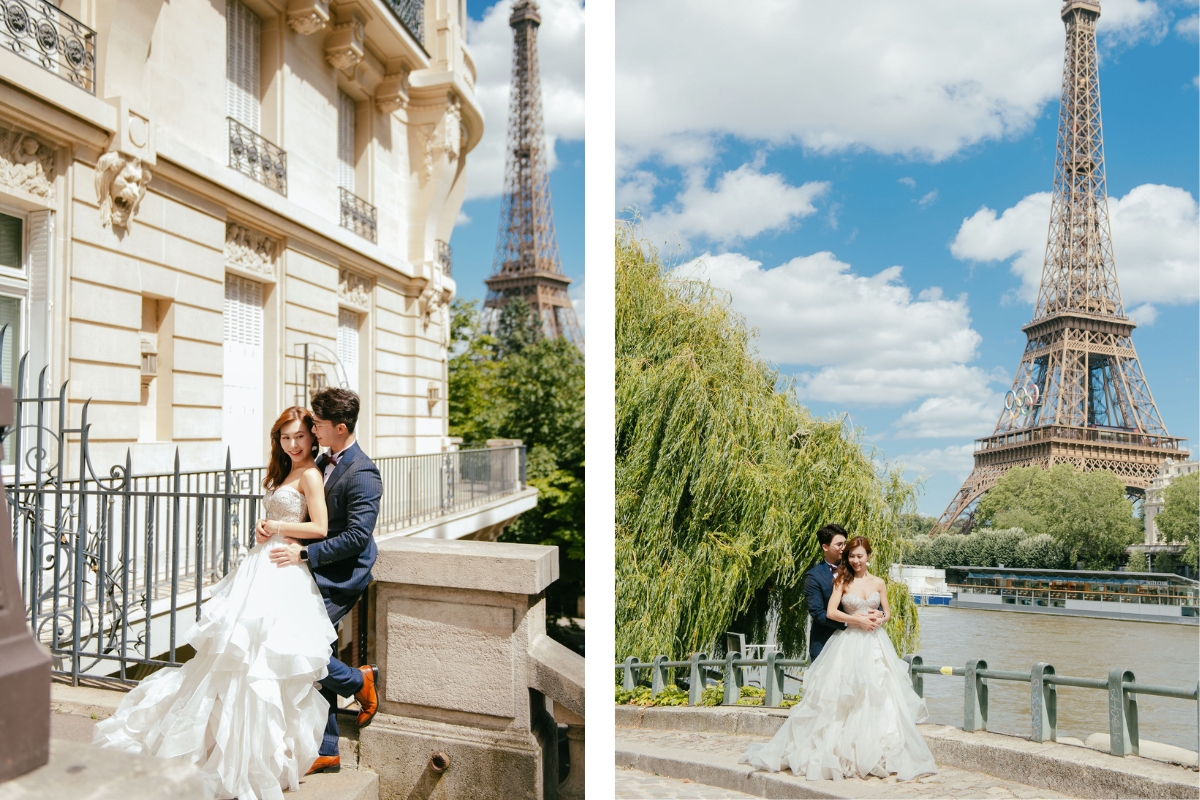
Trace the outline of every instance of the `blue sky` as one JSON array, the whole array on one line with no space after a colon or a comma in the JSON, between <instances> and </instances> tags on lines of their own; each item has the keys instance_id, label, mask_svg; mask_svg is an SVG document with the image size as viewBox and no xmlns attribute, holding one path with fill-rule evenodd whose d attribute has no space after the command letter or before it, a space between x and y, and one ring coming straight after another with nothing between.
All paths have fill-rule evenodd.
<instances>
[{"instance_id":1,"label":"blue sky","mask_svg":"<svg viewBox=\"0 0 1200 800\"><path fill-rule=\"evenodd\" d=\"M716 3L661 0L652 4L617 5L618 206L638 208L647 233L684 269L730 291L733 304L761 332L760 350L796 380L804 403L820 415L847 412L888 461L903 461L927 476L920 511L939 515L970 469L972 439L991 433L1023 348L1041 267L1053 174L1063 36L1058 3L1036 0L980 5L947 2L765 5L733 18ZM1139 324L1133 340L1169 432L1200 446L1199 249L1196 197L1200 196L1196 3L1102 0L1100 80L1114 246L1126 310ZM752 59L709 58L697 42L754 42ZM653 35L672 20L676 26L675 45Z\"/></svg>"},{"instance_id":2,"label":"blue sky","mask_svg":"<svg viewBox=\"0 0 1200 800\"><path fill-rule=\"evenodd\" d=\"M458 297L482 300L487 295L484 281L491 273L500 217L512 39L507 20L512 2L480 2L468 0L468 45L476 62L478 73L477 91L486 116L483 142L467 157L467 197L450 242L454 252L454 273ZM543 22L539 30L540 61L547 135L552 149L550 187L563 272L572 279L571 296L576 299L577 313L583 320L584 256L583 218L584 190L582 3L573 0L540 0Z\"/></svg>"}]
</instances>

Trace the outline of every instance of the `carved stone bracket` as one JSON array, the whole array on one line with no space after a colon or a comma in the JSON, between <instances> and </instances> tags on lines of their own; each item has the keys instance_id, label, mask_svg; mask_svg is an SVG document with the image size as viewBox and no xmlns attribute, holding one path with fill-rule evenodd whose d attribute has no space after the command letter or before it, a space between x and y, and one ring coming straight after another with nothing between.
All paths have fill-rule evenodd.
<instances>
[{"instance_id":1,"label":"carved stone bracket","mask_svg":"<svg viewBox=\"0 0 1200 800\"><path fill-rule=\"evenodd\" d=\"M226 267L233 270L274 279L277 273L276 267L281 249L281 243L267 234L245 227L237 222L227 221L224 254Z\"/></svg>"},{"instance_id":2,"label":"carved stone bracket","mask_svg":"<svg viewBox=\"0 0 1200 800\"><path fill-rule=\"evenodd\" d=\"M152 177L151 172L140 159L117 152L111 152L101 156L97 164L95 179L95 187L100 208L101 226L132 228L132 223Z\"/></svg>"},{"instance_id":3,"label":"carved stone bracket","mask_svg":"<svg viewBox=\"0 0 1200 800\"><path fill-rule=\"evenodd\" d=\"M343 268L339 272L338 300L363 310L369 310L372 287L372 280L367 277Z\"/></svg>"},{"instance_id":4,"label":"carved stone bracket","mask_svg":"<svg viewBox=\"0 0 1200 800\"><path fill-rule=\"evenodd\" d=\"M321 31L329 24L330 16L328 0L292 0L288 5L287 17L289 26L300 35L310 35Z\"/></svg>"},{"instance_id":5,"label":"carved stone bracket","mask_svg":"<svg viewBox=\"0 0 1200 800\"><path fill-rule=\"evenodd\" d=\"M415 131L421 146L420 151L423 157L422 170L420 176L421 182L425 183L432 177L435 161L442 153L453 164L459 157L466 138L462 118L461 100L453 94L448 94L445 106L412 106L414 110L430 111L436 109L442 109L441 118L436 122L409 126Z\"/></svg>"},{"instance_id":6,"label":"carved stone bracket","mask_svg":"<svg viewBox=\"0 0 1200 800\"><path fill-rule=\"evenodd\" d=\"M378 86L375 93L377 106L381 113L389 114L401 109L407 108L409 103L409 91L408 72L405 71L399 74L390 74L385 76Z\"/></svg>"},{"instance_id":7,"label":"carved stone bracket","mask_svg":"<svg viewBox=\"0 0 1200 800\"><path fill-rule=\"evenodd\" d=\"M54 200L55 160L53 147L30 133L16 129L0 130L0 184L50 201Z\"/></svg>"},{"instance_id":8,"label":"carved stone bracket","mask_svg":"<svg viewBox=\"0 0 1200 800\"><path fill-rule=\"evenodd\" d=\"M439 321L443 323L443 344L448 344L449 327L445 318L451 301L453 297L453 293L444 281L443 271L435 265L431 271L431 277L419 297L418 303L423 329L427 330L435 314L439 315Z\"/></svg>"},{"instance_id":9,"label":"carved stone bracket","mask_svg":"<svg viewBox=\"0 0 1200 800\"><path fill-rule=\"evenodd\" d=\"M362 60L364 56L365 26L359 17L355 16L349 21L335 25L333 31L326 37L326 59L331 66L348 73L352 71Z\"/></svg>"}]
</instances>

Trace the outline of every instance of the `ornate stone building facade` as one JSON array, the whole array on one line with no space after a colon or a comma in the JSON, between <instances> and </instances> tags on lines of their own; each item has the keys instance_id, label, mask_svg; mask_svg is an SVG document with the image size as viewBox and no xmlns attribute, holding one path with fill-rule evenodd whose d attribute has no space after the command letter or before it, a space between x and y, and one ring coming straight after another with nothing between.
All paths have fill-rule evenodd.
<instances>
[{"instance_id":1,"label":"ornate stone building facade","mask_svg":"<svg viewBox=\"0 0 1200 800\"><path fill-rule=\"evenodd\" d=\"M130 447L136 472L170 471L177 446L184 470L222 467L229 447L235 466L263 464L266 456L265 429L284 406L306 402L308 389L339 383L358 390L364 402L359 438L372 456L436 452L446 447L447 306L455 291L447 245L464 193L466 156L483 134L461 0L63 0L54 4L14 0L0 38L0 322L11 325L3 355L3 382L12 386L20 353L28 352L29 391L45 366L49 392L67 380L73 420L88 399L95 466L121 462Z\"/></svg>"}]
</instances>

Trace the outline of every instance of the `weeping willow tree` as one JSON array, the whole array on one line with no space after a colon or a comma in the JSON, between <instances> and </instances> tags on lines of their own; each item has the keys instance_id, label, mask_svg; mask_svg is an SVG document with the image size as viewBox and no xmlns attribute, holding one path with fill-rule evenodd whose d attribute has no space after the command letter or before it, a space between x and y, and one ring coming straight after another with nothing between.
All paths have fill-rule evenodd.
<instances>
[{"instance_id":1,"label":"weeping willow tree","mask_svg":"<svg viewBox=\"0 0 1200 800\"><path fill-rule=\"evenodd\" d=\"M822 557L815 533L824 523L839 522L853 535L867 535L873 544L872 572L886 577L888 564L900 559L899 519L912 508L916 488L901 479L899 469L879 470L857 432L838 419L817 418L797 401L793 388L754 350L752 333L729 307L728 298L708 284L676 278L628 227L617 233L616 376L616 649L618 657L685 656L721 648L726 630L745 632L749 641L765 641L769 619L778 618L776 640L789 656L806 652L802 575ZM893 618L888 630L899 653L915 652L918 630L915 608L903 584L888 585Z\"/></svg>"}]
</instances>

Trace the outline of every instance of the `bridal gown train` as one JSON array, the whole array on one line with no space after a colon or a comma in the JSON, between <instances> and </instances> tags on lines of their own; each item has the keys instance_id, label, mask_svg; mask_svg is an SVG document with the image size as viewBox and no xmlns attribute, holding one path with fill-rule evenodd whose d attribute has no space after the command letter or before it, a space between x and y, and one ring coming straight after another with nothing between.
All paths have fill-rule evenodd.
<instances>
[{"instance_id":1,"label":"bridal gown train","mask_svg":"<svg viewBox=\"0 0 1200 800\"><path fill-rule=\"evenodd\" d=\"M277 566L267 558L270 551L286 544L277 536L251 549L241 564L214 587L197 623L182 635L197 653L180 668L163 668L151 674L126 696L113 716L97 724L92 743L124 751L185 760L201 768L211 797L244 800L282 800L282 789L296 790L300 779L316 758L327 720L328 704L313 683L325 677L335 632L308 564ZM268 519L297 523L308 518L305 497L295 488L282 487L263 498Z\"/></svg>"},{"instance_id":2,"label":"bridal gown train","mask_svg":"<svg viewBox=\"0 0 1200 800\"><path fill-rule=\"evenodd\" d=\"M740 761L764 770L779 771L785 768L810 780L897 775L901 781L937 772L933 756L915 724L928 718L925 701L913 691L905 663L899 658L882 626L870 632L850 627L833 635L805 674L802 699L770 742L748 748ZM843 596L842 610L851 614L865 614L881 605L878 591L864 599L848 594Z\"/></svg>"}]
</instances>

